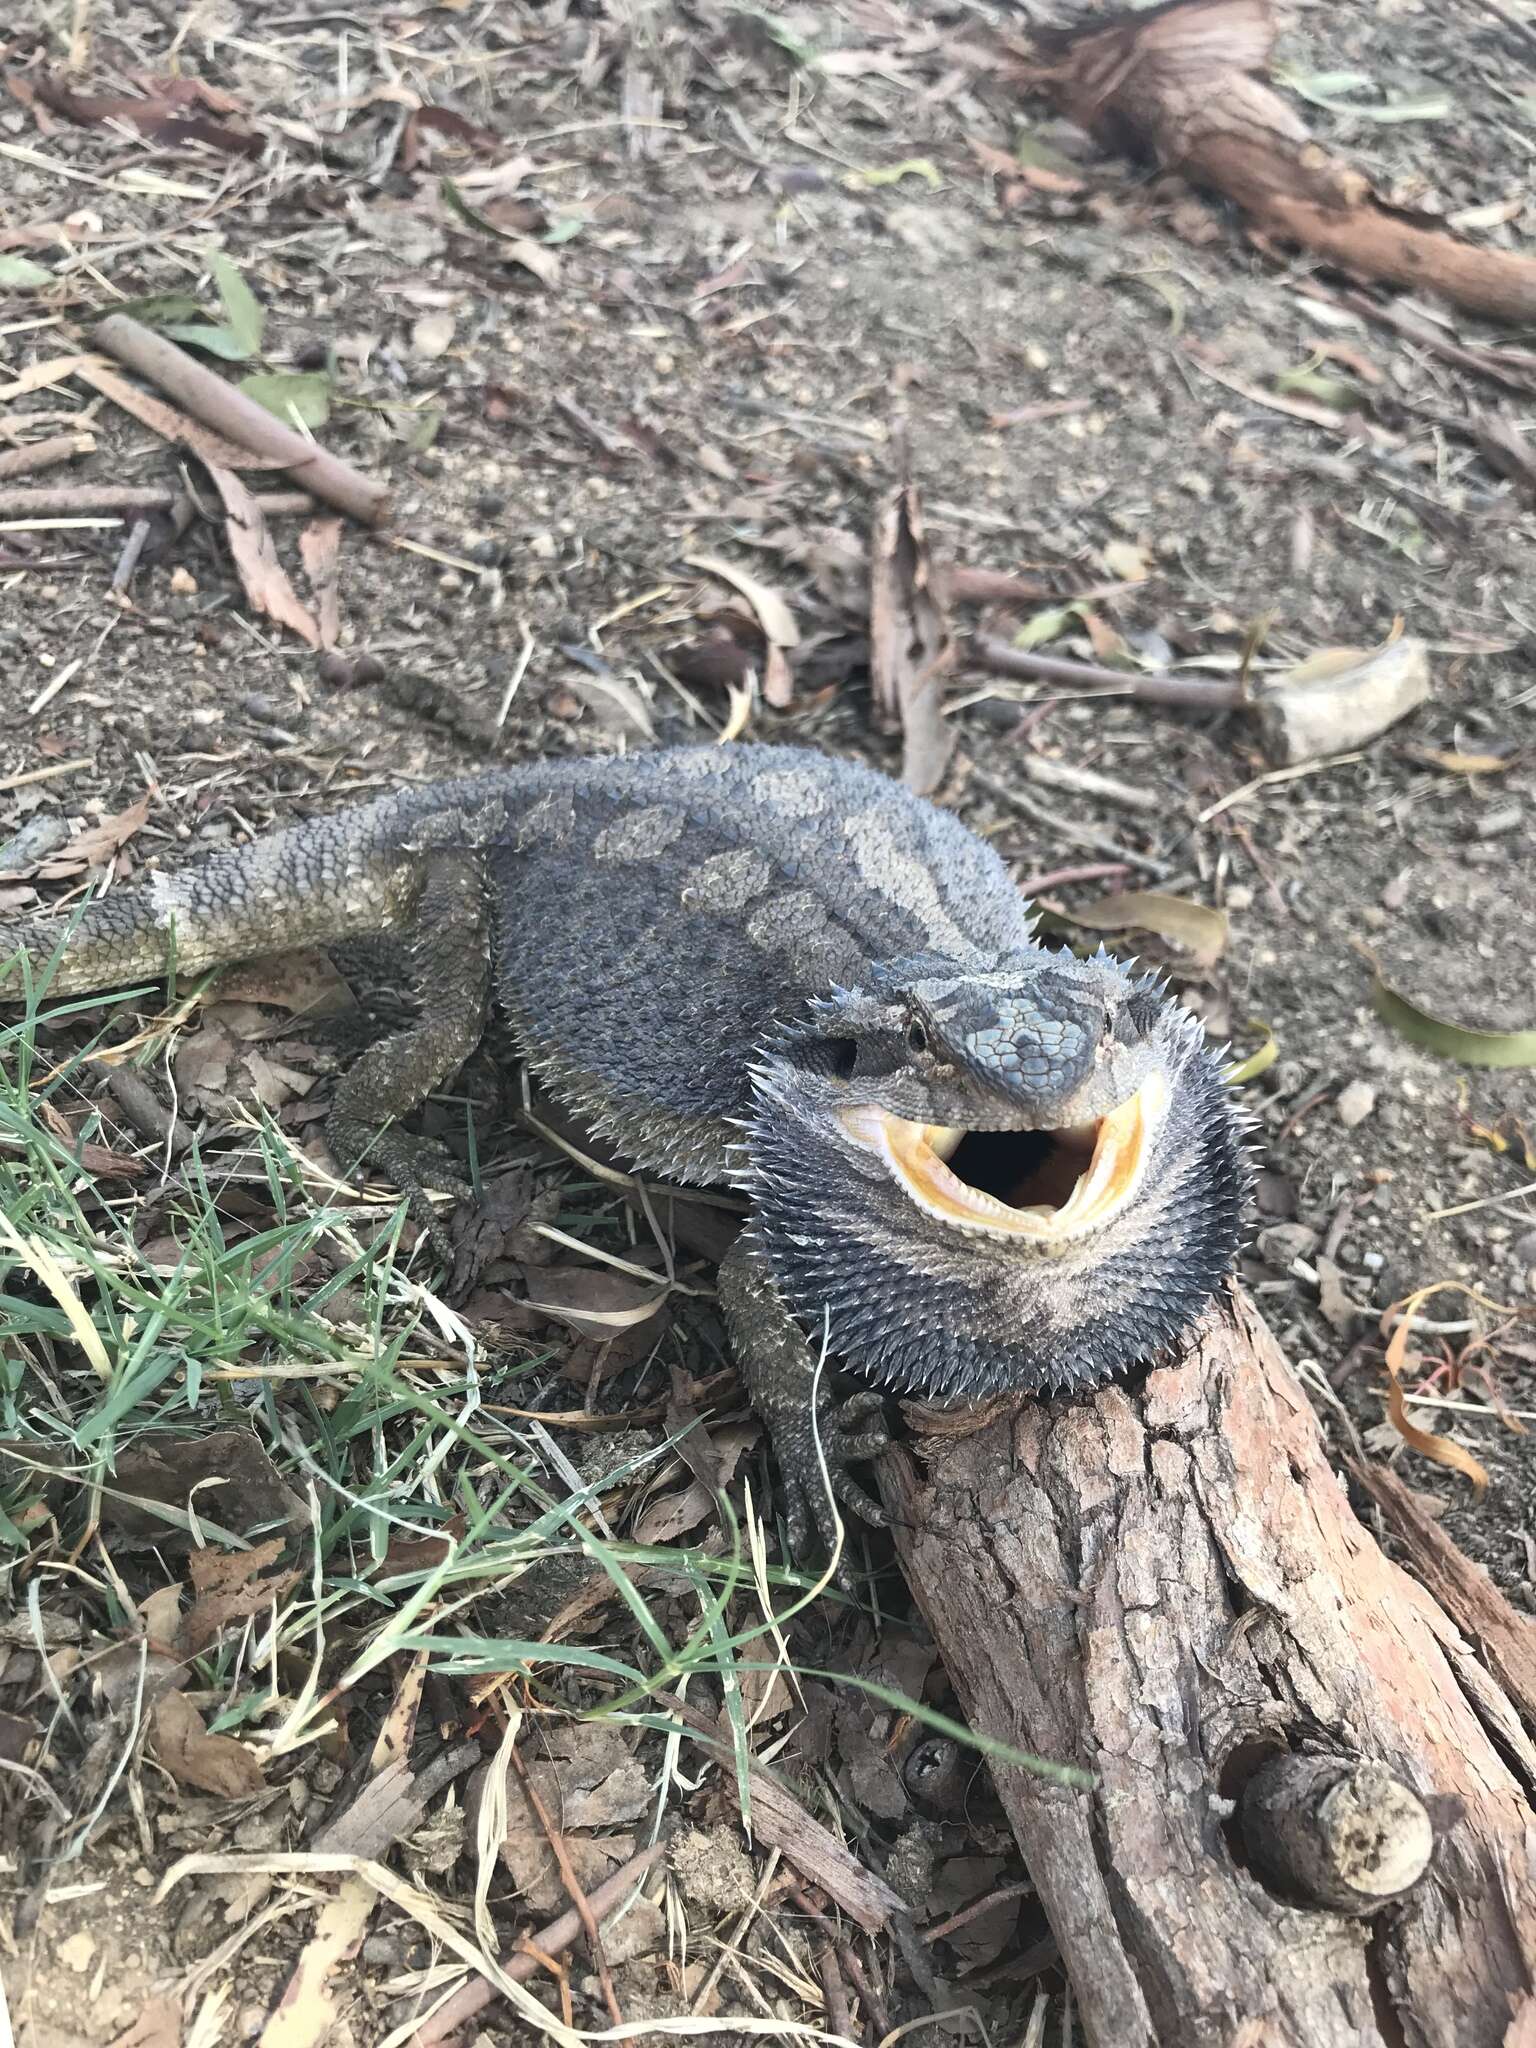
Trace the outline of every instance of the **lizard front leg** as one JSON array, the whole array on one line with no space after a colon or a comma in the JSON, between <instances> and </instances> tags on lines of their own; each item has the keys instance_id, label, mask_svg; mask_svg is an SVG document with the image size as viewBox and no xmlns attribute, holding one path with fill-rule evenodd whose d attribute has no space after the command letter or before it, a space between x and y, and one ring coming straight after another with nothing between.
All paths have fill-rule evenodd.
<instances>
[{"instance_id":1,"label":"lizard front leg","mask_svg":"<svg viewBox=\"0 0 1536 2048\"><path fill-rule=\"evenodd\" d=\"M848 1476L847 1465L879 1455L890 1441L882 1419L883 1398L872 1390L861 1391L839 1405L815 1391L819 1352L783 1305L749 1226L743 1230L718 1270L719 1298L753 1405L768 1430L779 1463L790 1546L796 1556L806 1549L812 1523L830 1551L836 1545L837 1525L833 1498L865 1521L883 1527L889 1521L883 1509Z\"/></svg>"},{"instance_id":2,"label":"lizard front leg","mask_svg":"<svg viewBox=\"0 0 1536 2048\"><path fill-rule=\"evenodd\" d=\"M328 1140L346 1171L364 1159L377 1166L406 1194L412 1216L426 1228L437 1251L451 1266L454 1246L426 1195L428 1186L464 1196L471 1193L451 1156L433 1142L402 1131L398 1123L462 1065L482 1037L488 1009L490 982L490 938L484 854L473 847L426 847L421 852L421 882L407 952L408 972L420 1009L412 1024L367 1049L340 1081L326 1127Z\"/></svg>"}]
</instances>

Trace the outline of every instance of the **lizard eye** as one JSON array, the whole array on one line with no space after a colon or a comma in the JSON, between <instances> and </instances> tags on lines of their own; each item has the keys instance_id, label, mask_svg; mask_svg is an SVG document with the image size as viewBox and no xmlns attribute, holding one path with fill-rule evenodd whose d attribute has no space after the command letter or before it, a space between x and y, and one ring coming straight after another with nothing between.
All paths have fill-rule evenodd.
<instances>
[{"instance_id":1,"label":"lizard eye","mask_svg":"<svg viewBox=\"0 0 1536 2048\"><path fill-rule=\"evenodd\" d=\"M921 1021L915 1018L906 1025L905 1042L907 1047L914 1055L921 1056L929 1052L930 1042L928 1031Z\"/></svg>"}]
</instances>

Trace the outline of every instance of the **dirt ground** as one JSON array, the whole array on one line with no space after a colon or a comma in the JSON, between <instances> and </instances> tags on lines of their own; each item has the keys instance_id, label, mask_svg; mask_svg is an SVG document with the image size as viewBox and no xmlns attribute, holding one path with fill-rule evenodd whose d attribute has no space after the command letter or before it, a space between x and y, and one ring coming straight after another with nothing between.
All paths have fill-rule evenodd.
<instances>
[{"instance_id":1,"label":"dirt ground","mask_svg":"<svg viewBox=\"0 0 1536 2048\"><path fill-rule=\"evenodd\" d=\"M1536 1608L1536 1325L1536 1108L1529 1069L1464 1069L1406 1041L1373 1008L1371 954L1400 993L1462 1024L1496 1032L1536 1026L1536 602L1531 499L1478 453L1471 422L1509 396L1339 306L1339 280L1252 250L1226 208L1099 151L1005 77L996 53L1025 13L864 0L753 12L702 3L302 7L297 0L129 0L110 10L21 0L0 31L0 246L63 280L42 293L0 285L0 444L88 426L95 452L38 482L176 485L178 452L78 380L15 390L31 366L88 347L85 323L124 299L191 292L216 316L207 252L223 249L266 309L260 366L333 375L324 441L394 489L393 523L340 540L340 647L323 655L250 609L216 521L154 519L125 598L109 589L131 526L117 521L0 531L0 839L55 818L87 828L151 801L115 857L118 876L416 779L532 757L711 737L761 650L740 597L691 557L721 558L788 601L801 631L788 709L751 697L745 731L900 765L900 741L876 728L864 671L866 537L890 475L889 420L901 392L932 546L940 560L1034 577L1079 604L1049 648L1094 661L1129 653L1231 678L1261 618L1263 671L1401 630L1428 643L1433 700L1367 748L1276 779L1247 721L999 680L961 658L947 700L958 746L941 794L1029 879L1088 864L1119 872L1044 889L1063 917L1113 888L1150 887L1225 910L1229 940L1207 968L1165 954L1186 1001L1243 1057L1272 1034L1279 1056L1247 1089L1265 1154L1247 1276L1339 1447L1389 1456L1518 1604ZM1395 202L1448 215L1499 246L1529 247L1536 55L1481 7L1380 0L1287 9L1281 55L1309 119ZM235 1903L188 1921L143 1906L171 1855L227 1823L184 1799L176 1843L138 1808L28 1905L18 1862L0 1962L23 2041L111 2041L240 1924ZM1412 1374L1419 1426L1452 1433L1487 1468L1487 1490L1406 1451L1386 1415L1381 1314L1420 1288L1447 1282ZM37 90L47 76L79 95L132 96L149 73L215 89L193 116L225 139L138 136L119 111L72 119ZM281 1918L200 1983L230 2038L258 2038L298 1938ZM334 2040L383 2041L423 1942L372 1933ZM946 1969L1025 2026L1033 1993L999 1961L1019 1910L1004 1901L941 1951ZM705 1972L681 1953L623 1966L626 2017L683 2012ZM983 1816L944 1846L955 1907L1007 1881L1003 1837ZM1112 777L1151 807L1036 784L1028 756ZM12 862L0 910L22 910L79 885ZM704 1923L728 1926L756 1882L743 1857L739 1892L699 1885ZM1022 603L959 622L1036 632L1051 603ZM761 2008L806 2022L784 1959ZM273 518L277 550L303 594L295 519ZM758 2011L729 1969L708 2014ZM838 1769L880 1775L847 1730ZM1444 332L1503 346L1522 339L1462 321ZM872 1806L889 1839L910 1824L896 1803Z\"/></svg>"}]
</instances>

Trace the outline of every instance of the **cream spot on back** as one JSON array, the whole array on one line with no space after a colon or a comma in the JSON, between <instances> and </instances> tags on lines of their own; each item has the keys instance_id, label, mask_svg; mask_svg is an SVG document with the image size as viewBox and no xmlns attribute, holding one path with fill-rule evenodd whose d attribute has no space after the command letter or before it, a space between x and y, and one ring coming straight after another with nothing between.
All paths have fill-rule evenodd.
<instances>
[{"instance_id":1,"label":"cream spot on back","mask_svg":"<svg viewBox=\"0 0 1536 2048\"><path fill-rule=\"evenodd\" d=\"M798 984L804 987L822 987L855 974L862 955L853 937L831 919L823 901L809 890L795 889L778 895L752 912L743 926L751 943L761 951L776 956Z\"/></svg>"},{"instance_id":2,"label":"cream spot on back","mask_svg":"<svg viewBox=\"0 0 1536 2048\"><path fill-rule=\"evenodd\" d=\"M899 843L880 810L865 810L848 817L843 827L860 874L867 886L915 919L923 930L925 947L961 962L978 957L978 947L955 923L943 903L928 867L911 851Z\"/></svg>"},{"instance_id":3,"label":"cream spot on back","mask_svg":"<svg viewBox=\"0 0 1536 2048\"><path fill-rule=\"evenodd\" d=\"M797 769L771 770L758 775L753 782L754 795L786 819L801 820L823 816L829 807L825 786L811 774Z\"/></svg>"},{"instance_id":4,"label":"cream spot on back","mask_svg":"<svg viewBox=\"0 0 1536 2048\"><path fill-rule=\"evenodd\" d=\"M621 814L599 832L592 847L597 860L636 862L656 858L675 842L683 830L684 814L675 807L651 806Z\"/></svg>"},{"instance_id":5,"label":"cream spot on back","mask_svg":"<svg viewBox=\"0 0 1536 2048\"><path fill-rule=\"evenodd\" d=\"M563 842L573 832L575 819L574 806L568 794L552 792L538 798L518 820L516 831L516 847L521 850L540 841Z\"/></svg>"},{"instance_id":6,"label":"cream spot on back","mask_svg":"<svg viewBox=\"0 0 1536 2048\"><path fill-rule=\"evenodd\" d=\"M738 848L712 855L699 864L682 893L682 901L690 907L725 914L735 914L769 885L772 872L768 862L759 854L747 848Z\"/></svg>"}]
</instances>

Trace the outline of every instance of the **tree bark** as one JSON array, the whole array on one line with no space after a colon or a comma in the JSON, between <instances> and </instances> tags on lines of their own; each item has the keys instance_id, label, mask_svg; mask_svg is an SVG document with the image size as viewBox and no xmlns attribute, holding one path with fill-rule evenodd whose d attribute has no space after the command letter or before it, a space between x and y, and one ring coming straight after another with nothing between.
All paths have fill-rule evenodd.
<instances>
[{"instance_id":1,"label":"tree bark","mask_svg":"<svg viewBox=\"0 0 1536 2048\"><path fill-rule=\"evenodd\" d=\"M1089 2043L1108 2048L1515 2048L1536 2024L1536 1748L1515 1704L1430 1594L1385 1556L1351 1511L1305 1394L1251 1305L1243 1297L1209 1321L1187 1359L1083 1399L1022 1403L961 1437L948 1417L923 1448L926 1476L904 1449L886 1454L880 1474L906 1573L974 1730L1096 1774L1096 1791L1073 1794L1015 1768L996 1768L997 1787L1058 1942ZM1437 1839L1427 1876L1373 1916L1308 1907L1260 1877L1237 1803L1265 1765L1287 1755L1333 1755L1367 1789L1395 1778L1435 1821Z\"/></svg>"}]
</instances>

